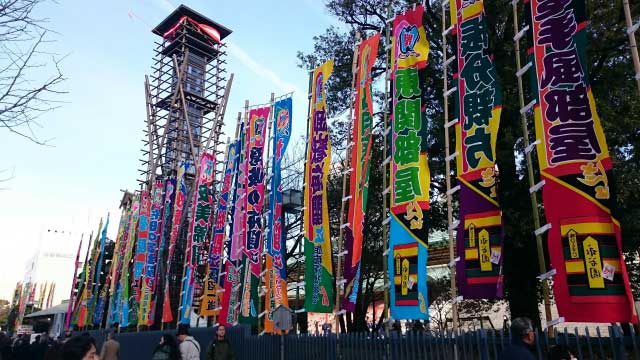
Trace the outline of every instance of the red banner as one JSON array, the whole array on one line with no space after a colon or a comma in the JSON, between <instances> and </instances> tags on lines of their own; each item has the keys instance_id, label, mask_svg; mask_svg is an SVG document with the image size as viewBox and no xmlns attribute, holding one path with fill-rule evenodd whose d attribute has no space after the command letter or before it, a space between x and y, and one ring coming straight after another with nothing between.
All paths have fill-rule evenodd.
<instances>
[{"instance_id":1,"label":"red banner","mask_svg":"<svg viewBox=\"0 0 640 360\"><path fill-rule=\"evenodd\" d=\"M554 278L554 295L560 316L571 322L638 322L622 251L622 242L619 222L611 214L615 206L615 193L610 187L612 165L600 119L597 113L588 75L585 46L587 20L584 0L531 0L527 9L533 47L529 52L535 65L533 84L538 95L534 109L537 139L541 142L537 147L541 176L544 182L543 193L544 208L547 221L549 254L552 267L558 272Z\"/></svg>"}]
</instances>

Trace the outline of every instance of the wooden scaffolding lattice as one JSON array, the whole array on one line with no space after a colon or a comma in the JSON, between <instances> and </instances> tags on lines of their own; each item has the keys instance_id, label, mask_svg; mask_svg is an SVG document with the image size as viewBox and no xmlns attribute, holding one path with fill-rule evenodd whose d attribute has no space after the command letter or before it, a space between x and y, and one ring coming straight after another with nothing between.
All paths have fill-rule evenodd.
<instances>
[{"instance_id":1,"label":"wooden scaffolding lattice","mask_svg":"<svg viewBox=\"0 0 640 360\"><path fill-rule=\"evenodd\" d=\"M165 180L176 176L181 163L188 162L190 166L183 179L187 189L179 233L173 256L168 260L166 251L163 259L158 259L159 264L170 264L169 284L171 305L175 320L178 316L177 311L180 302L188 231L199 168L201 154L210 153L219 158L224 152L220 143L228 96L233 79L233 73L227 78L226 44L221 41L232 31L185 6L181 5L152 31L163 38L155 43L151 75L145 77L146 119L138 180L141 189L150 190L155 180ZM198 252L198 264L207 265L209 238ZM194 294L193 308L198 309L202 288L198 287ZM223 170L219 167L220 161L216 161L214 179L219 179ZM162 301L156 301L156 317L162 314ZM161 290L164 286L164 276L159 276L157 288ZM217 184L213 183L214 204L218 201L215 192ZM201 284L205 279L198 275L195 282Z\"/></svg>"}]
</instances>

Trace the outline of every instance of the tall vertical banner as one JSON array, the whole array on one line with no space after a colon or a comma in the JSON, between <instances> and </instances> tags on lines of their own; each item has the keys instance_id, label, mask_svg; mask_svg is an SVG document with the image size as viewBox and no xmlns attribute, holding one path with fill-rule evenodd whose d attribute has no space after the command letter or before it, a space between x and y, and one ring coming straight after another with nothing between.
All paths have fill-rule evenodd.
<instances>
[{"instance_id":1,"label":"tall vertical banner","mask_svg":"<svg viewBox=\"0 0 640 360\"><path fill-rule=\"evenodd\" d=\"M122 209L122 214L120 217L120 224L118 228L118 236L116 239L116 246L113 253L113 259L111 263L111 283L109 287L109 307L107 325L112 325L119 321L118 309L121 304L122 289L120 286L120 278L122 275L122 270L125 254L127 247L129 232L129 223L131 220L131 205L129 204L126 208Z\"/></svg>"},{"instance_id":2,"label":"tall vertical banner","mask_svg":"<svg viewBox=\"0 0 640 360\"><path fill-rule=\"evenodd\" d=\"M482 0L465 1L461 0L451 0L451 6L455 13L452 22L455 27L457 36L458 89L455 109L458 120L456 124L457 178L460 187L459 210L459 223L457 231L456 245L460 260L456 264L456 276L460 294L466 299L492 299L501 298L503 294L501 275L503 240L502 215L497 194L497 179L495 150L502 107L502 93L492 56L489 52L488 36L484 8Z\"/></svg>"},{"instance_id":3,"label":"tall vertical banner","mask_svg":"<svg viewBox=\"0 0 640 360\"><path fill-rule=\"evenodd\" d=\"M270 107L265 107L249 110L249 121L247 125L246 169L245 184L246 188L245 205L245 217L246 228L244 250L246 255L245 266L245 272L239 321L246 324L257 325L257 310L259 303L258 289L260 282L263 234L263 216L264 194L265 187L264 182L264 149L266 138L266 125L269 119Z\"/></svg>"},{"instance_id":4,"label":"tall vertical banner","mask_svg":"<svg viewBox=\"0 0 640 360\"><path fill-rule=\"evenodd\" d=\"M122 294L121 277L124 276L123 270L125 267L124 260L127 251L129 240L130 242L129 235L130 223L132 219L132 204L129 204L126 209L123 209L121 220L121 226L119 229L115 252L117 249L117 258L114 252L114 259L112 262L112 273L110 289L110 294L109 315L108 324L119 323L120 319L119 310L122 306Z\"/></svg>"},{"instance_id":5,"label":"tall vertical banner","mask_svg":"<svg viewBox=\"0 0 640 360\"><path fill-rule=\"evenodd\" d=\"M79 281L78 292L77 299L74 306L75 306L71 323L79 328L83 327L85 322L86 314L87 286L89 267L89 256L91 249L91 240L93 233L90 234L83 266L83 270L80 276ZM23 290L22 305L26 305L26 294L28 294L28 287ZM19 313L18 317L21 324L21 317L24 312L24 309L18 311ZM26 285L30 286L28 282Z\"/></svg>"},{"instance_id":6,"label":"tall vertical banner","mask_svg":"<svg viewBox=\"0 0 640 360\"><path fill-rule=\"evenodd\" d=\"M46 307L47 309L53 306L53 300L55 292L56 287L56 283L54 281L50 286L49 291L47 296Z\"/></svg>"},{"instance_id":7,"label":"tall vertical banner","mask_svg":"<svg viewBox=\"0 0 640 360\"><path fill-rule=\"evenodd\" d=\"M430 176L427 151L427 121L425 115L425 74L429 51L429 44L422 22L424 8L420 4L413 9L394 18L392 31L392 71L393 89L391 127L391 170L390 233L388 265L389 277L392 281L390 292L390 304L391 316L395 319L428 319L426 263L428 254L427 250L428 230L424 213L430 208L429 201Z\"/></svg>"},{"instance_id":8,"label":"tall vertical banner","mask_svg":"<svg viewBox=\"0 0 640 360\"><path fill-rule=\"evenodd\" d=\"M131 273L132 277L130 281L131 285L130 289L131 293L129 297L129 325L138 325L139 305L141 284L144 274L144 267L146 263L147 244L149 236L149 221L151 209L151 200L149 191L143 190L140 194L140 200L139 215L137 221L137 236L135 245L133 267Z\"/></svg>"},{"instance_id":9,"label":"tall vertical banner","mask_svg":"<svg viewBox=\"0 0 640 360\"><path fill-rule=\"evenodd\" d=\"M342 308L353 313L356 304L359 287L363 239L364 219L367 204L369 172L371 154L373 123L373 107L371 85L371 70L377 57L380 33L373 36L361 42L358 48L357 71L356 79L355 118L353 122L353 129L352 140L354 144L351 149L351 166L353 170L350 176L350 195L348 215L348 225L345 232L345 248L348 254L345 258L344 275L346 282L345 297L342 301Z\"/></svg>"},{"instance_id":10,"label":"tall vertical banner","mask_svg":"<svg viewBox=\"0 0 640 360\"><path fill-rule=\"evenodd\" d=\"M106 325L108 326L112 324L113 305L115 302L114 295L116 291L116 287L119 263L121 259L120 250L122 249L124 228L127 220L127 209L123 208L121 213L120 220L111 263L107 284L108 291L107 293L110 303L106 303L107 313L107 320Z\"/></svg>"},{"instance_id":11,"label":"tall vertical banner","mask_svg":"<svg viewBox=\"0 0 640 360\"><path fill-rule=\"evenodd\" d=\"M164 200L163 192L165 185L163 180L156 180L152 187L151 196L151 207L149 219L149 232L146 249L146 261L143 270L143 275L140 286L140 300L138 320L138 325L150 325L153 323L152 312L153 304L152 300L156 285L156 270L158 262L158 249L159 241L162 237L162 222L163 216L162 212Z\"/></svg>"},{"instance_id":12,"label":"tall vertical banner","mask_svg":"<svg viewBox=\"0 0 640 360\"><path fill-rule=\"evenodd\" d=\"M266 269L265 280L266 286L265 309L267 313L264 324L264 330L268 333L274 333L273 319L271 311L281 304L288 307L286 265L286 234L282 208L282 172L281 165L290 138L292 125L292 99L289 97L273 103L273 120L274 124L272 173L270 184L270 194L268 220L266 234Z\"/></svg>"},{"instance_id":13,"label":"tall vertical banner","mask_svg":"<svg viewBox=\"0 0 640 360\"><path fill-rule=\"evenodd\" d=\"M130 275L133 271L130 266L134 253L134 248L136 241L137 231L136 231L140 213L140 208L141 204L139 195L135 195L132 202L131 209L131 220L129 224L129 237L122 265L122 273L120 281L120 306L116 312L120 317L119 323L121 327L126 327L134 323L130 321L132 305L134 305L134 300L130 293L131 284Z\"/></svg>"},{"instance_id":14,"label":"tall vertical banner","mask_svg":"<svg viewBox=\"0 0 640 360\"><path fill-rule=\"evenodd\" d=\"M331 147L327 121L325 89L326 83L333 70L333 60L329 60L313 71L310 111L309 116L307 157L305 167L304 208L303 215L304 228L305 276L305 309L309 312L332 313L334 301L334 282L332 264L332 255L327 198L327 184L331 159Z\"/></svg>"},{"instance_id":15,"label":"tall vertical banner","mask_svg":"<svg viewBox=\"0 0 640 360\"><path fill-rule=\"evenodd\" d=\"M106 293L108 286L106 282L109 278L105 274L105 282L102 281L102 272L103 264L107 259L104 258L105 252L105 247L107 239L107 231L110 219L109 214L100 236L100 241L99 254L95 273L94 288L93 292L94 296L92 307L91 309L92 313L93 325L98 326L102 324L106 299Z\"/></svg>"},{"instance_id":16,"label":"tall vertical banner","mask_svg":"<svg viewBox=\"0 0 640 360\"><path fill-rule=\"evenodd\" d=\"M547 240L551 265L556 271L554 278L554 296L560 316L571 322L638 322L622 251L620 223L612 214L616 201L612 180L612 163L590 85L586 47L586 27L588 22L584 0L530 0L525 16L530 25L533 48L529 52L533 57L532 88L537 95L534 111L537 138L540 142L537 147L541 177L544 182L543 197L546 219L550 227Z\"/></svg>"},{"instance_id":17,"label":"tall vertical banner","mask_svg":"<svg viewBox=\"0 0 640 360\"><path fill-rule=\"evenodd\" d=\"M64 329L69 329L71 322L71 317L73 312L74 304L77 299L75 290L77 282L77 273L79 265L79 260L82 244L82 237L81 237L76 256L74 266L74 274L72 279L71 288L67 310L65 317ZM20 295L22 287L20 283L19 283L14 294L14 301L12 301L12 308L16 305L18 300L20 299Z\"/></svg>"},{"instance_id":18,"label":"tall vertical banner","mask_svg":"<svg viewBox=\"0 0 640 360\"><path fill-rule=\"evenodd\" d=\"M45 284L40 284L39 291L37 306L39 309L43 309L42 305L43 306L45 298L45 294L48 286L48 282L43 283Z\"/></svg>"},{"instance_id":19,"label":"tall vertical banner","mask_svg":"<svg viewBox=\"0 0 640 360\"><path fill-rule=\"evenodd\" d=\"M85 311L83 312L84 316L82 320L85 325L93 324L93 308L95 304L95 298L99 295L94 293L94 285L96 282L96 268L100 255L100 238L103 225L103 221L101 217L98 229L91 252L89 266L89 270L87 280L87 291Z\"/></svg>"},{"instance_id":20,"label":"tall vertical banner","mask_svg":"<svg viewBox=\"0 0 640 360\"><path fill-rule=\"evenodd\" d=\"M202 153L200 160L200 165L197 172L199 174L195 191L194 201L192 211L192 218L190 224L188 236L187 246L185 254L185 263L184 278L182 282L182 302L179 309L179 322L183 324L190 324L192 309L193 297L197 287L201 287L203 284L196 279L197 268L199 264L199 260L211 223L211 218L213 202L212 187L215 170L215 157L209 153Z\"/></svg>"},{"instance_id":21,"label":"tall vertical banner","mask_svg":"<svg viewBox=\"0 0 640 360\"><path fill-rule=\"evenodd\" d=\"M185 199L187 192L186 184L184 182L184 175L190 166L189 162L183 162L180 166L177 173L175 190L176 192L171 223L171 228L169 236L169 243L165 273L163 296L163 309L161 322L173 322L173 316L171 302L171 291L170 284L171 270L171 265L180 228Z\"/></svg>"},{"instance_id":22,"label":"tall vertical banner","mask_svg":"<svg viewBox=\"0 0 640 360\"><path fill-rule=\"evenodd\" d=\"M239 296L241 284L240 265L237 259L241 252L241 245L237 245L240 240L239 233L243 233L244 229L244 223L242 218L244 186L244 163L242 151L244 147L244 124L240 124L240 128L239 137L236 143L235 160L236 175L234 180L232 206L230 211L231 217L230 229L227 259L225 266L223 285L224 289L220 314L219 312L218 323L225 325L233 325L239 321Z\"/></svg>"},{"instance_id":23,"label":"tall vertical banner","mask_svg":"<svg viewBox=\"0 0 640 360\"><path fill-rule=\"evenodd\" d=\"M165 252L168 252L168 243L171 231L171 226L175 200L176 196L176 177L169 177L164 183L164 192L162 212L162 216L159 222L159 233L161 234L158 239L159 244L158 248L157 263L155 273L155 280L152 286L151 294L152 298L151 302L149 320L149 326L154 325L156 318L156 312L162 302L166 269L167 263L165 260ZM160 302L157 301L160 297Z\"/></svg>"},{"instance_id":24,"label":"tall vertical banner","mask_svg":"<svg viewBox=\"0 0 640 360\"><path fill-rule=\"evenodd\" d=\"M226 238L226 230L231 186L234 173L236 169L236 143L230 143L228 146L222 186L218 201L214 218L214 224L212 242L208 258L207 273L204 285L203 294L199 316L218 316L222 301L222 284L220 277L223 255L224 242Z\"/></svg>"}]
</instances>

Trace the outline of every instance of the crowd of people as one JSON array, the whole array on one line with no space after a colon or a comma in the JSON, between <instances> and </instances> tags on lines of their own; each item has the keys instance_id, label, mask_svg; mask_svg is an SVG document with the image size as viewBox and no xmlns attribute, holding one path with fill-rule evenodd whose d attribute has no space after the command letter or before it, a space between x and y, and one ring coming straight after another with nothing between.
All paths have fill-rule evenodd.
<instances>
[{"instance_id":1,"label":"crowd of people","mask_svg":"<svg viewBox=\"0 0 640 360\"><path fill-rule=\"evenodd\" d=\"M64 337L55 340L44 334L36 336L35 341L31 342L31 335L19 335L12 339L4 333L0 333L0 360L118 360L120 355L120 345L112 332L108 332L99 353L96 344L96 340L87 332L75 337L68 331ZM189 332L189 326L180 326L177 330L177 337L167 333L161 335L158 344L150 355L152 360L201 360L201 346L198 342ZM511 324L512 344L506 347L500 355L500 359L508 360L513 359L531 360L535 359L533 349L535 345L535 335L532 322L526 318L515 318ZM226 337L226 327L218 326L213 338L206 348L206 360L235 360L235 355L230 343ZM575 359L570 349L565 346L558 345L550 348L549 359L556 360L568 360Z\"/></svg>"},{"instance_id":2,"label":"crowd of people","mask_svg":"<svg viewBox=\"0 0 640 360\"><path fill-rule=\"evenodd\" d=\"M64 336L57 339L50 338L46 333L36 336L33 342L30 335L26 334L16 335L13 339L4 333L0 333L0 360L57 360L76 359L80 360L89 359L99 359L96 350L96 346L95 339L86 333L81 336L73 337L69 331Z\"/></svg>"},{"instance_id":3,"label":"crowd of people","mask_svg":"<svg viewBox=\"0 0 640 360\"><path fill-rule=\"evenodd\" d=\"M57 339L50 338L47 334L37 335L35 341L31 341L31 335L18 335L13 338L4 333L0 333L0 360L118 360L120 356L120 345L113 332L108 332L100 350L96 347L96 340L87 332L77 336L72 336L71 332L67 332L64 336ZM151 360L201 360L201 346L195 338L189 334L189 326L179 326L176 338L169 333L161 334L158 345L149 353ZM206 360L235 360L235 355L230 343L226 338L226 327L218 326L213 338L206 348Z\"/></svg>"}]
</instances>

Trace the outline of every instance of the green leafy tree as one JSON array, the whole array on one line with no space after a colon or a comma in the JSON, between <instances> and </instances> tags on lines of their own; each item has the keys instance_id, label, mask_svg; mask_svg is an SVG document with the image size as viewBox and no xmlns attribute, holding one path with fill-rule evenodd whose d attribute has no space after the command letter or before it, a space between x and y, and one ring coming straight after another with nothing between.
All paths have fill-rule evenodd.
<instances>
[{"instance_id":1,"label":"green leafy tree","mask_svg":"<svg viewBox=\"0 0 640 360\"><path fill-rule=\"evenodd\" d=\"M613 211L622 224L624 247L632 283L637 297L640 290L640 268L639 264L640 224L635 219L639 217L640 153L640 107L629 54L621 0L616 0L612 7L610 0L592 0L587 3L590 22L588 29L588 68L599 114L602 120L614 166L613 190L618 200L618 208ZM538 273L537 252L533 233L532 212L528 199L528 190L515 70L515 55L512 10L510 2L495 2L485 2L490 44L499 77L503 87L503 110L496 151L499 170L499 194L503 211L505 231L504 267L505 291L512 317L527 316L539 323L540 285L535 277ZM418 1L404 0L327 0L325 4L327 11L343 23L344 27L330 27L323 33L313 38L314 50L308 54L298 53L300 66L309 69L329 58L335 59L334 72L328 83L329 114L336 119L347 110L351 83L351 66L356 32L369 35L383 27L387 20L386 7L390 4L395 14L414 5ZM447 226L444 193L444 141L442 94L442 72L441 13L440 2L428 1L425 6L424 24L432 46L428 67L429 99L426 108L429 119L429 163L432 175L430 226L433 230L445 230ZM382 217L381 198L370 195L362 263L364 269L372 270L379 261L382 248L380 221ZM372 74L377 85L377 108L382 108L381 80L387 58L382 46ZM335 213L341 196L341 177L332 178L332 221L335 239L339 218ZM332 144L344 144L347 126L343 123L332 125ZM347 316L353 324L363 323L362 311ZM364 309L372 297L366 294L358 299L358 307ZM374 179L381 177L382 173L371 171L372 187ZM379 156L373 163L372 170L380 168L375 161L381 161ZM631 12L639 13L640 5L635 4ZM378 274L385 270L381 267L369 274ZM381 114L377 112L376 118L380 127ZM532 135L534 126L531 121L528 125ZM521 7L519 17L522 24L523 16ZM527 100L532 98L525 88ZM370 194L380 194L372 188ZM534 170L538 162L534 157ZM449 56L453 55L450 45ZM528 44L521 44L523 50Z\"/></svg>"}]
</instances>

